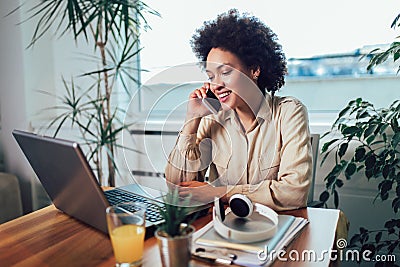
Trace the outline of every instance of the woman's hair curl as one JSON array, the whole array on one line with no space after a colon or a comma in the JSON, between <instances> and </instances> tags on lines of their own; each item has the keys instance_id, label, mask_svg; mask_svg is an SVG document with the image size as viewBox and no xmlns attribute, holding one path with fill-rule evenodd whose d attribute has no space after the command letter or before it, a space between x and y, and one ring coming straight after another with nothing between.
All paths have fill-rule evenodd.
<instances>
[{"instance_id":1,"label":"woman's hair curl","mask_svg":"<svg viewBox=\"0 0 400 267\"><path fill-rule=\"evenodd\" d=\"M264 95L266 90L273 93L281 88L284 84L287 71L286 59L281 46L277 41L277 36L273 31L256 17L245 14L240 14L235 8L225 13L221 14L213 21L206 21L203 26L196 31L191 41L192 48L197 58L201 61L206 61L209 53L212 48L219 48L234 54L241 60L243 64L249 68L260 68L260 75L256 83Z\"/></svg>"}]
</instances>

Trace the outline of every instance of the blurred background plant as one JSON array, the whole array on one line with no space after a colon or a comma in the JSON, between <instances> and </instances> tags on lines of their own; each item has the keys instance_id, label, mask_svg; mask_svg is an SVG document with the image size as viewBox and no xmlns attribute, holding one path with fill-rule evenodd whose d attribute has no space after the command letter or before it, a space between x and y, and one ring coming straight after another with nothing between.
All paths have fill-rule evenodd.
<instances>
[{"instance_id":1,"label":"blurred background plant","mask_svg":"<svg viewBox=\"0 0 400 267\"><path fill-rule=\"evenodd\" d=\"M57 97L59 103L55 106L47 108L56 111L57 115L52 119L47 128L55 127L54 136L57 136L67 122L71 122L71 127L79 129L80 134L88 148L88 158L96 174L100 185L115 186L115 177L118 170L116 158L116 150L122 146L117 142L122 131L130 126L123 123L122 119L126 111L120 108L113 98L115 87L120 86L124 89L126 97L132 97L134 84L140 89L140 82L134 74L138 71L136 62L138 54L141 49L139 43L140 30L150 28L144 16L151 15L159 16L159 13L152 9L142 1L136 0L39 0L33 7L28 9L29 17L25 22L35 19L37 23L28 47L32 47L46 32L51 31L61 36L68 34L73 34L73 40L77 45L79 37L83 37L86 43L93 43L93 55L87 55L87 59L95 63L97 68L86 72L68 81L62 78L65 89L65 95ZM90 86L86 88L77 84L76 79L89 79Z\"/></svg>"},{"instance_id":2,"label":"blurred background plant","mask_svg":"<svg viewBox=\"0 0 400 267\"><path fill-rule=\"evenodd\" d=\"M321 166L325 163L329 155L333 154L336 163L324 179L326 190L320 194L320 201L324 202L326 207L331 194L333 197L334 207L339 208L339 194L338 189L344 185L346 180L350 180L358 173L363 173L367 181L376 178L379 182L375 200L389 201L393 210L394 214L398 214L400 207L400 131L399 123L400 119L400 100L396 99L386 108L375 108L372 103L361 98L357 98L349 102L347 106L340 111L337 119L330 130L321 137L326 140L321 150L322 157ZM369 230L361 226L358 232L351 237L348 248L357 248L362 252L367 250L372 251L371 258L379 253L385 253L389 255L400 252L400 220L397 216L385 222L382 229ZM385 50L375 49L365 56L370 58L367 69L372 70L376 66L392 58L395 63L400 57L400 41L395 41ZM376 262L375 266L398 266L392 258L387 257L386 261ZM391 24L392 28L400 27L400 13ZM400 66L396 72L400 71Z\"/></svg>"},{"instance_id":3,"label":"blurred background plant","mask_svg":"<svg viewBox=\"0 0 400 267\"><path fill-rule=\"evenodd\" d=\"M393 61L396 62L400 57L400 42L399 40L400 36L398 36L395 41L392 42L389 47L385 50L383 50L379 48L372 50L369 54L365 55L370 58L369 63L367 67L367 70L371 70L376 66L380 65L386 61L391 57L393 57ZM400 14L398 14L391 24L391 28L395 29L399 27L400 27ZM397 70L397 74L400 70L400 65Z\"/></svg>"}]
</instances>

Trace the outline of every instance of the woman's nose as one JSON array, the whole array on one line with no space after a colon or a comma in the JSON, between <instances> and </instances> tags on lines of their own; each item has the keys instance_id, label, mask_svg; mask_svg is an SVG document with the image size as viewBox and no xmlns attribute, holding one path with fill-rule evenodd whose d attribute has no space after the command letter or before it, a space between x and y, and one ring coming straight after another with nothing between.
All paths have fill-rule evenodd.
<instances>
[{"instance_id":1,"label":"woman's nose","mask_svg":"<svg viewBox=\"0 0 400 267\"><path fill-rule=\"evenodd\" d=\"M224 87L224 82L222 78L218 75L217 75L214 80L211 84L211 87L212 91L215 91L219 89L220 88Z\"/></svg>"},{"instance_id":2,"label":"woman's nose","mask_svg":"<svg viewBox=\"0 0 400 267\"><path fill-rule=\"evenodd\" d=\"M219 90L223 88L224 87L217 83L211 83L210 86L211 86L211 90L215 93Z\"/></svg>"}]
</instances>

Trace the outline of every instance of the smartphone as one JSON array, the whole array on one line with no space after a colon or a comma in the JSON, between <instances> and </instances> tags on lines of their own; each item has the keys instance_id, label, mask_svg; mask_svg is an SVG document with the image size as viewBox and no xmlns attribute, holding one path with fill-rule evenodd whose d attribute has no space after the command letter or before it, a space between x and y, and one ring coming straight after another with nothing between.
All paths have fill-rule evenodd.
<instances>
[{"instance_id":1,"label":"smartphone","mask_svg":"<svg viewBox=\"0 0 400 267\"><path fill-rule=\"evenodd\" d=\"M202 103L214 114L218 113L218 112L221 108L221 104L219 101L217 96L209 89L206 92L207 97L205 98L203 98Z\"/></svg>"}]
</instances>

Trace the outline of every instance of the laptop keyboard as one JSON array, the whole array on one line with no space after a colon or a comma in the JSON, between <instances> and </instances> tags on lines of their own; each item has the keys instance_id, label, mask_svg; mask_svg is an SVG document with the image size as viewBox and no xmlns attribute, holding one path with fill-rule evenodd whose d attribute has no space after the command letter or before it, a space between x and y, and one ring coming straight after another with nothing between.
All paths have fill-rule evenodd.
<instances>
[{"instance_id":1,"label":"laptop keyboard","mask_svg":"<svg viewBox=\"0 0 400 267\"><path fill-rule=\"evenodd\" d=\"M118 189L111 189L113 190L108 190L104 192L105 195L108 201L111 205L115 205L120 203L131 202L136 202L145 203L147 208L146 209L146 220L152 223L158 223L164 221L160 214L159 209L165 209L165 205L161 203L155 204L151 200L141 196L125 191ZM130 210L133 211L135 210Z\"/></svg>"}]
</instances>

